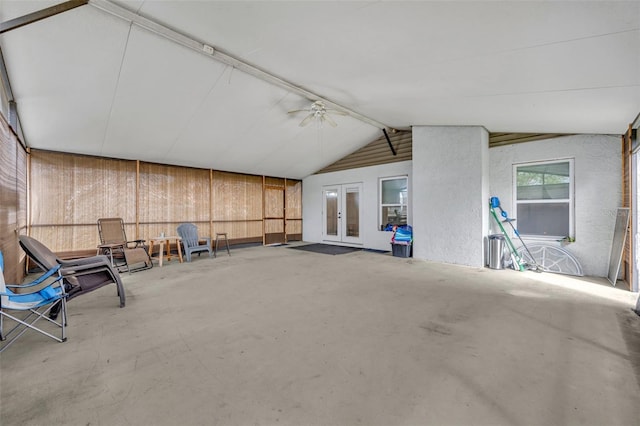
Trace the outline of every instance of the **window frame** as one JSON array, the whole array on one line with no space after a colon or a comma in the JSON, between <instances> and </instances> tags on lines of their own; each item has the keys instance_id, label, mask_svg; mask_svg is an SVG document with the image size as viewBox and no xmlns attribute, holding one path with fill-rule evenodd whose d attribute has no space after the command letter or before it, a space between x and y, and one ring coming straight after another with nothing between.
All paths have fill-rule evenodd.
<instances>
[{"instance_id":1,"label":"window frame","mask_svg":"<svg viewBox=\"0 0 640 426\"><path fill-rule=\"evenodd\" d=\"M513 181L512 186L513 194L513 213L512 218L516 219L515 226L519 230L517 219L518 204L543 204L564 203L568 202L569 206L569 235L550 235L528 234L520 232L521 237L529 239L548 240L556 241L568 237L575 240L575 175L574 158L562 158L551 160L522 162L513 164ZM557 164L560 163L569 163L569 198L555 199L548 199L518 200L518 181L517 183L518 168L524 166L534 166L550 164Z\"/></svg>"},{"instance_id":2,"label":"window frame","mask_svg":"<svg viewBox=\"0 0 640 426\"><path fill-rule=\"evenodd\" d=\"M410 223L409 192L409 179L408 175L397 175L395 176L379 177L378 182L378 229L384 232L384 229L387 224L382 222L383 214L383 208L388 207L398 206L406 208L407 216L406 220L408 225ZM403 179L406 181L407 193L406 200L405 204L391 203L383 204L383 181L397 180L398 179Z\"/></svg>"}]
</instances>

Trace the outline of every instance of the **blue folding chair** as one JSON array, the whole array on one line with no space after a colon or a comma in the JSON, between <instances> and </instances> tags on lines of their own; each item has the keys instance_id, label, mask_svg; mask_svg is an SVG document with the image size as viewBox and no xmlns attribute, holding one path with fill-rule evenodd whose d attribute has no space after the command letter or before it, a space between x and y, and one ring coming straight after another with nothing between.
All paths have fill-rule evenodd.
<instances>
[{"instance_id":1,"label":"blue folding chair","mask_svg":"<svg viewBox=\"0 0 640 426\"><path fill-rule=\"evenodd\" d=\"M65 291L60 270L60 265L53 267L37 279L29 283L20 285L10 285L5 283L3 272L4 268L2 253L0 251L0 341L4 342L0 346L1 353L28 330L34 330L60 343L66 341L65 329L66 325L66 301L67 295ZM34 325L41 318L60 327L60 338ZM60 321L50 319L47 315L56 304L60 304ZM5 333L4 328L5 318L16 322L15 326Z\"/></svg>"}]
</instances>

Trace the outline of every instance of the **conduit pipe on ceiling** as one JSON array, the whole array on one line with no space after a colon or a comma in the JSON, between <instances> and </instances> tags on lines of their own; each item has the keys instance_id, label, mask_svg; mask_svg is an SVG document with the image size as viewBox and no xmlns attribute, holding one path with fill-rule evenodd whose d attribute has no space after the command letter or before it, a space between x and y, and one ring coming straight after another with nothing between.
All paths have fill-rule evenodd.
<instances>
[{"instance_id":1,"label":"conduit pipe on ceiling","mask_svg":"<svg viewBox=\"0 0 640 426\"><path fill-rule=\"evenodd\" d=\"M346 113L352 117L382 130L389 129L395 133L394 129L376 120L370 118L298 86L286 80L239 59L212 46L194 39L170 28L115 4L108 0L89 0L89 5L129 22L194 51L235 68L268 83L275 85L302 96L312 101L322 101L328 106Z\"/></svg>"}]
</instances>

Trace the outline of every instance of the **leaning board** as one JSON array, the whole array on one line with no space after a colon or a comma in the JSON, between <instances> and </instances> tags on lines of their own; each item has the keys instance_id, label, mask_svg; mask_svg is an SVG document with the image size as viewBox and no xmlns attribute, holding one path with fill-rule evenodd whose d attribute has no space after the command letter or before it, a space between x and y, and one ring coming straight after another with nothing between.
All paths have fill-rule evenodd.
<instances>
[{"instance_id":1,"label":"leaning board","mask_svg":"<svg viewBox=\"0 0 640 426\"><path fill-rule=\"evenodd\" d=\"M619 272L629 221L629 216L630 212L629 208L618 208L617 212L612 245L611 250L608 272L608 278L614 287L615 286Z\"/></svg>"}]
</instances>

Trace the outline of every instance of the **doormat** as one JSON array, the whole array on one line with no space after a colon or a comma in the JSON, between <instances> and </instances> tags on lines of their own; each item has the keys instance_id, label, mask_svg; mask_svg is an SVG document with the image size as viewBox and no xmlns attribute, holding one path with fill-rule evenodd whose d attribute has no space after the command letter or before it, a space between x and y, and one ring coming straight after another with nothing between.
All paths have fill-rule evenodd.
<instances>
[{"instance_id":1,"label":"doormat","mask_svg":"<svg viewBox=\"0 0 640 426\"><path fill-rule=\"evenodd\" d=\"M360 248L349 247L317 243L312 244L302 245L289 247L289 248L317 253L327 254L332 255L336 255L350 253L356 251L360 251Z\"/></svg>"}]
</instances>

